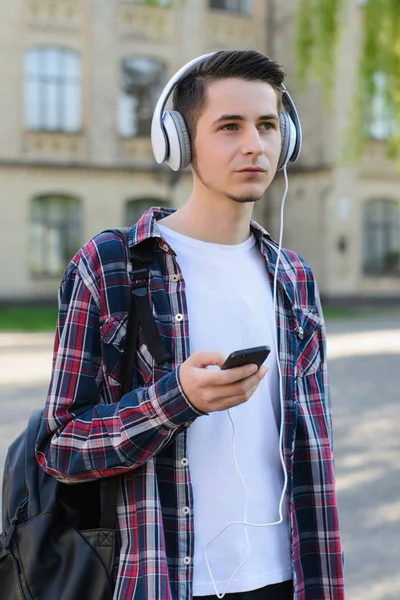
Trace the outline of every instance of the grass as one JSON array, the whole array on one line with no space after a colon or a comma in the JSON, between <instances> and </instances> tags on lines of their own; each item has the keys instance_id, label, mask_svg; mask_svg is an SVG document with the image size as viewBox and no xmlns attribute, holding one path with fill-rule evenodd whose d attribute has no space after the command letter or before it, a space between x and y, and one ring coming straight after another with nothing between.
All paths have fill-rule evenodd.
<instances>
[{"instance_id":1,"label":"grass","mask_svg":"<svg viewBox=\"0 0 400 600\"><path fill-rule=\"evenodd\" d=\"M339 307L323 307L323 313L325 319L338 318L355 318L365 316L366 312L359 309L354 308L350 309Z\"/></svg>"},{"instance_id":2,"label":"grass","mask_svg":"<svg viewBox=\"0 0 400 600\"><path fill-rule=\"evenodd\" d=\"M377 307L372 306L368 307L366 306L362 306L358 307L354 306L352 308L336 307L328 306L323 308L324 319L333 319L337 318L344 319L351 319L372 318L383 313L383 311L389 312L396 309L389 308L384 309L378 305Z\"/></svg>"},{"instance_id":3,"label":"grass","mask_svg":"<svg viewBox=\"0 0 400 600\"><path fill-rule=\"evenodd\" d=\"M54 331L57 317L57 307L34 307L0 307L0 331L24 331L29 332ZM342 318L354 318L372 315L375 311L366 309L325 307L323 316L327 319Z\"/></svg>"},{"instance_id":4,"label":"grass","mask_svg":"<svg viewBox=\"0 0 400 600\"><path fill-rule=\"evenodd\" d=\"M57 307L0 307L0 331L28 331L26 332L55 331L57 316Z\"/></svg>"}]
</instances>

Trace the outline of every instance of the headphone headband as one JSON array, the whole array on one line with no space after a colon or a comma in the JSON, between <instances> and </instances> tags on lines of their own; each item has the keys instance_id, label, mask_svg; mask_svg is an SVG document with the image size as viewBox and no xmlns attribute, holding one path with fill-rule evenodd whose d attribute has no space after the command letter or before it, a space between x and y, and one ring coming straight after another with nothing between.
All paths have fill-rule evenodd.
<instances>
[{"instance_id":1,"label":"headphone headband","mask_svg":"<svg viewBox=\"0 0 400 600\"><path fill-rule=\"evenodd\" d=\"M190 73L196 66L207 58L213 55L215 53L209 53L198 57L181 67L169 81L163 90L157 102L154 112L151 127L151 135L152 141L156 136L157 140L156 146L153 143L153 150L156 162L160 164L166 160L169 150L168 140L164 128L162 124L164 109L170 96L174 89L183 77ZM162 139L159 134L160 130L162 133Z\"/></svg>"},{"instance_id":2,"label":"headphone headband","mask_svg":"<svg viewBox=\"0 0 400 600\"><path fill-rule=\"evenodd\" d=\"M164 111L165 107L170 96L175 88L184 77L194 70L196 66L215 54L215 51L193 59L182 67L173 75L164 88L157 102L153 115L151 127L151 139L154 156L157 163L167 162L173 170L179 170L188 166L191 159L190 139L183 116L178 111ZM278 169L282 168L289 162L295 162L299 157L302 141L302 134L300 122L296 108L285 86L282 83L282 103L286 112L281 112L280 119L282 142L281 155L278 162Z\"/></svg>"}]
</instances>

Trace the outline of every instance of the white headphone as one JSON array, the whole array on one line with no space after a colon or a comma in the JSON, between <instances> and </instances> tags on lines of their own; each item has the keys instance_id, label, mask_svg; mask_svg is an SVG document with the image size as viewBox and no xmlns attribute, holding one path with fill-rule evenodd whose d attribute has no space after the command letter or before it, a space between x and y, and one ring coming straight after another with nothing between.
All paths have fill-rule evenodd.
<instances>
[{"instance_id":1,"label":"white headphone","mask_svg":"<svg viewBox=\"0 0 400 600\"><path fill-rule=\"evenodd\" d=\"M177 111L164 111L165 106L171 94L180 81L200 63L216 53L210 53L196 58L185 65L170 79L161 94L154 111L151 128L151 137L152 147L155 159L158 164L165 162L176 172L189 166L192 155L188 130L183 115ZM284 168L288 162L294 162L299 158L302 142L302 132L300 122L296 108L284 85L282 83L282 101L285 111L280 112L280 124L282 144L278 165L279 170Z\"/></svg>"}]
</instances>

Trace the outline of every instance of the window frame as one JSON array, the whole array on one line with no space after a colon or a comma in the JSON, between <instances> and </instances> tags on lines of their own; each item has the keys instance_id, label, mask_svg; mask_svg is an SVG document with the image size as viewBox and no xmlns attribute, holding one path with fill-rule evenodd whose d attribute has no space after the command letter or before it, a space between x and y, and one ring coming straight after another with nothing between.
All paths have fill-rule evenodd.
<instances>
[{"instance_id":1,"label":"window frame","mask_svg":"<svg viewBox=\"0 0 400 600\"><path fill-rule=\"evenodd\" d=\"M386 88L386 81L385 74L379 71L374 72L373 93L370 104L365 104L367 131L367 137L373 140L380 141L387 141L395 134L396 126L396 121L394 115L390 113L390 107L388 103Z\"/></svg>"},{"instance_id":2,"label":"window frame","mask_svg":"<svg viewBox=\"0 0 400 600\"><path fill-rule=\"evenodd\" d=\"M141 4L145 6L147 6L151 8L168 8L172 6L172 0L159 0L159 4L155 5L157 4L146 3L145 0L120 0L121 3L126 4Z\"/></svg>"},{"instance_id":3,"label":"window frame","mask_svg":"<svg viewBox=\"0 0 400 600\"><path fill-rule=\"evenodd\" d=\"M47 193L33 196L30 201L29 224L30 252L29 271L34 278L59 278L62 274L75 253L80 248L82 241L83 219L83 204L80 198L72 194L58 193ZM55 253L51 246L58 243L59 266L54 268L48 258L53 258ZM55 201L61 206L59 218L53 216L51 204ZM55 235L60 237L51 239Z\"/></svg>"},{"instance_id":4,"label":"window frame","mask_svg":"<svg viewBox=\"0 0 400 600\"><path fill-rule=\"evenodd\" d=\"M252 4L252 0L220 0L220 2L223 2L225 6L212 6L213 0L209 0L209 9L214 11L223 11L228 12L232 14L243 16L248 16L252 14L253 10Z\"/></svg>"},{"instance_id":5,"label":"window frame","mask_svg":"<svg viewBox=\"0 0 400 600\"><path fill-rule=\"evenodd\" d=\"M27 48L24 53L24 123L27 131L48 132L72 134L79 133L82 129L83 116L82 71L82 58L79 52L70 48L53 45L41 45ZM71 108L71 102L65 99L70 95L74 102L74 108ZM35 107L32 98L37 95L37 107Z\"/></svg>"},{"instance_id":6,"label":"window frame","mask_svg":"<svg viewBox=\"0 0 400 600\"><path fill-rule=\"evenodd\" d=\"M363 273L365 276L386 277L400 276L400 201L388 198L372 198L364 202L362 216L362 243Z\"/></svg>"},{"instance_id":7,"label":"window frame","mask_svg":"<svg viewBox=\"0 0 400 600\"><path fill-rule=\"evenodd\" d=\"M150 136L150 129L152 117L156 103L163 88L167 80L167 67L166 62L158 57L147 55L140 54L124 56L120 62L120 79L117 116L118 122L118 134L125 139L135 139L140 138L148 139ZM154 88L146 90L144 96L151 99L144 105L151 107L148 111L148 116L144 119L137 115L141 108L139 99L136 107L134 106L135 96L125 91L125 66L129 61L148 61L154 65L159 71L154 81L150 84ZM128 111L134 111L134 115L131 118L131 122L128 121ZM139 84L138 87L146 87ZM135 85L132 81L130 85Z\"/></svg>"}]
</instances>

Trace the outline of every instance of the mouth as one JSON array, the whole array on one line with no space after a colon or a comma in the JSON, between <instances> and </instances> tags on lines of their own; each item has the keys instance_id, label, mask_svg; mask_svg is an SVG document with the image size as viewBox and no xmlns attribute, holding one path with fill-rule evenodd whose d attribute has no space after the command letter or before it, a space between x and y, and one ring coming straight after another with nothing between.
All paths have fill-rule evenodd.
<instances>
[{"instance_id":1,"label":"mouth","mask_svg":"<svg viewBox=\"0 0 400 600\"><path fill-rule=\"evenodd\" d=\"M258 167L250 167L237 171L240 173L263 173L267 172L263 169Z\"/></svg>"}]
</instances>

